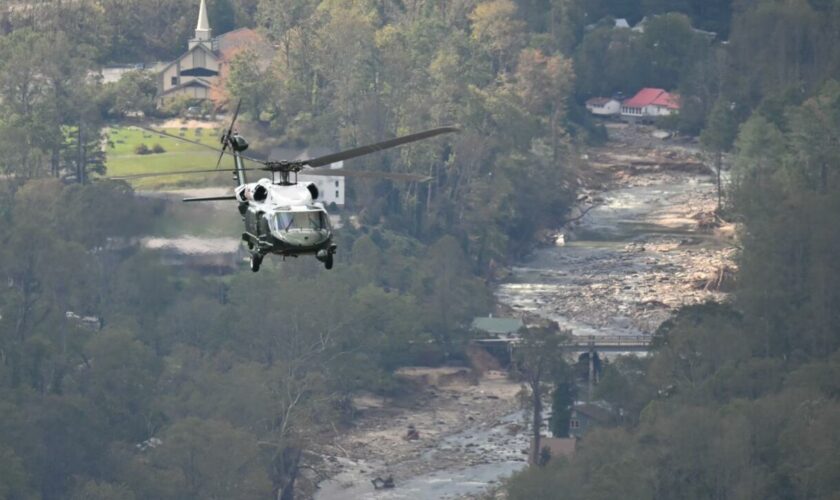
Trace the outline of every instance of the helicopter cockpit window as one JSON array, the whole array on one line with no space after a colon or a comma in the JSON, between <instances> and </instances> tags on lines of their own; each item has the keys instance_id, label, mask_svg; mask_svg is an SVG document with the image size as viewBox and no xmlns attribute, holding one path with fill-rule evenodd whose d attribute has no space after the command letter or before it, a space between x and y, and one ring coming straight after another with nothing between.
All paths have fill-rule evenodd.
<instances>
[{"instance_id":1,"label":"helicopter cockpit window","mask_svg":"<svg viewBox=\"0 0 840 500\"><path fill-rule=\"evenodd\" d=\"M278 231L301 230L301 229L320 230L327 228L327 221L324 212L318 211L308 211L304 212L280 212L275 215L275 226Z\"/></svg>"}]
</instances>

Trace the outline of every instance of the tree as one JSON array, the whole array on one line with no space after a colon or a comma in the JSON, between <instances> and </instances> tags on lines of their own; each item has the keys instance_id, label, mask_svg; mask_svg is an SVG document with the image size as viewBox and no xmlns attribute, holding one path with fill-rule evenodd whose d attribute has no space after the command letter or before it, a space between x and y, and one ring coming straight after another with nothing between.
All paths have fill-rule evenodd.
<instances>
[{"instance_id":1,"label":"tree","mask_svg":"<svg viewBox=\"0 0 840 500\"><path fill-rule=\"evenodd\" d=\"M560 55L547 57L538 50L534 49L526 49L520 52L516 75L517 86L526 108L531 112L537 114L544 114L548 116L552 149L552 160L555 164L559 162L562 125L566 112L566 101L571 91L574 76L571 60L567 59Z\"/></svg>"},{"instance_id":2,"label":"tree","mask_svg":"<svg viewBox=\"0 0 840 500\"><path fill-rule=\"evenodd\" d=\"M563 438L569 437L569 428L571 416L571 411L575 401L575 386L567 380L561 379L554 383L554 388L552 394L552 410L549 427L553 436Z\"/></svg>"},{"instance_id":3,"label":"tree","mask_svg":"<svg viewBox=\"0 0 840 500\"><path fill-rule=\"evenodd\" d=\"M16 499L35 498L34 493L30 487L28 475L24 466L19 457L15 454L13 449L0 445L0 498L7 499Z\"/></svg>"},{"instance_id":4,"label":"tree","mask_svg":"<svg viewBox=\"0 0 840 500\"><path fill-rule=\"evenodd\" d=\"M229 75L226 81L227 89L233 101L242 100L242 111L250 114L254 119L263 121L264 113L268 116L272 116L275 110L273 103L275 93L271 84L279 78L271 67L266 68L261 66L258 59L253 51L247 50L236 54L230 64Z\"/></svg>"},{"instance_id":5,"label":"tree","mask_svg":"<svg viewBox=\"0 0 840 500\"><path fill-rule=\"evenodd\" d=\"M107 420L108 426L118 432L110 438L124 439L139 442L154 435L156 430L152 422L152 401L157 378L160 369L159 360L155 358L151 350L133 337L130 332L107 328L98 335L89 340L85 348L83 358L87 372L82 378L81 390L101 411Z\"/></svg>"},{"instance_id":6,"label":"tree","mask_svg":"<svg viewBox=\"0 0 840 500\"><path fill-rule=\"evenodd\" d=\"M124 485L107 483L108 482L100 482L93 480L88 480L75 487L69 500L135 500L135 494Z\"/></svg>"},{"instance_id":7,"label":"tree","mask_svg":"<svg viewBox=\"0 0 840 500\"><path fill-rule=\"evenodd\" d=\"M794 172L795 180L808 189L824 194L830 189L836 188L838 170L835 165L840 152L840 83L833 80L824 85L817 95L805 101L801 106L790 109L788 115L791 128L790 138L791 151L796 167Z\"/></svg>"},{"instance_id":8,"label":"tree","mask_svg":"<svg viewBox=\"0 0 840 500\"><path fill-rule=\"evenodd\" d=\"M717 210L719 214L722 210L722 187L721 174L723 153L731 148L736 135L736 122L734 114L734 103L728 102L724 99L719 97L712 109L700 138L702 146L714 156L716 175L717 199Z\"/></svg>"},{"instance_id":9,"label":"tree","mask_svg":"<svg viewBox=\"0 0 840 500\"><path fill-rule=\"evenodd\" d=\"M785 152L785 140L778 127L759 114L755 114L740 127L735 145L737 153L733 170L734 182L746 188L760 190L768 187L775 172L781 169ZM749 186L741 184L746 182Z\"/></svg>"},{"instance_id":10,"label":"tree","mask_svg":"<svg viewBox=\"0 0 840 500\"><path fill-rule=\"evenodd\" d=\"M680 77L693 62L702 59L707 45L706 41L701 35L694 33L689 18L682 14L670 13L651 18L646 24L642 39L650 65L650 72L647 85L671 89L677 87L680 81Z\"/></svg>"},{"instance_id":11,"label":"tree","mask_svg":"<svg viewBox=\"0 0 840 500\"><path fill-rule=\"evenodd\" d=\"M514 353L516 361L516 368L523 378L525 385L530 392L529 403L532 414L532 434L533 446L531 450L531 463L540 464L541 440L541 431L543 420L543 395L545 390L546 378L564 366L562 344L571 334L567 331L561 331L556 323L550 322L542 325L523 328L520 332L522 340L516 347Z\"/></svg>"},{"instance_id":12,"label":"tree","mask_svg":"<svg viewBox=\"0 0 840 500\"><path fill-rule=\"evenodd\" d=\"M525 26L523 22L515 18L516 12L516 4L511 0L490 0L478 4L469 16L472 26L472 38L484 47L493 56L496 70L503 71L511 66L514 57L524 42L522 33Z\"/></svg>"},{"instance_id":13,"label":"tree","mask_svg":"<svg viewBox=\"0 0 840 500\"><path fill-rule=\"evenodd\" d=\"M115 83L106 85L105 90L112 93L113 102L111 112L123 117L132 112L141 112L146 116L153 116L157 111L157 105L156 98L158 90L154 75L150 72L142 71L132 71L125 74Z\"/></svg>"},{"instance_id":14,"label":"tree","mask_svg":"<svg viewBox=\"0 0 840 500\"><path fill-rule=\"evenodd\" d=\"M271 484L262 465L262 459L255 436L222 421L201 419L190 417L176 422L163 433L161 438L162 444L151 452L149 467L160 468L158 472L151 469L152 477L157 474L174 482L176 496L196 498L234 498L252 499L265 498L271 495ZM175 475L165 474L173 471Z\"/></svg>"}]
</instances>

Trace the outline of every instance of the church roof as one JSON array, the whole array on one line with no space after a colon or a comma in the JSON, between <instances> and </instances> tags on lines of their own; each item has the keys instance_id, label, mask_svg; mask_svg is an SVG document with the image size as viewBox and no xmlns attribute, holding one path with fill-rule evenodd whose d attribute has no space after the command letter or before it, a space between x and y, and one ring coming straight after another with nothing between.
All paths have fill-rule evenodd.
<instances>
[{"instance_id":1,"label":"church roof","mask_svg":"<svg viewBox=\"0 0 840 500\"><path fill-rule=\"evenodd\" d=\"M209 31L211 30L207 14L207 10L205 0L201 0L197 26L196 31Z\"/></svg>"},{"instance_id":2,"label":"church roof","mask_svg":"<svg viewBox=\"0 0 840 500\"><path fill-rule=\"evenodd\" d=\"M202 50L210 55L211 57L216 58L216 53L208 48L203 44L200 43L195 45L180 56L166 64L159 67L157 66L154 67L153 71L157 73L162 73L191 53L196 50Z\"/></svg>"},{"instance_id":3,"label":"church roof","mask_svg":"<svg viewBox=\"0 0 840 500\"><path fill-rule=\"evenodd\" d=\"M200 78L196 78L185 82L170 88L161 94L161 96L169 94L185 88L191 87L195 87L212 88L212 84L205 80Z\"/></svg>"}]
</instances>

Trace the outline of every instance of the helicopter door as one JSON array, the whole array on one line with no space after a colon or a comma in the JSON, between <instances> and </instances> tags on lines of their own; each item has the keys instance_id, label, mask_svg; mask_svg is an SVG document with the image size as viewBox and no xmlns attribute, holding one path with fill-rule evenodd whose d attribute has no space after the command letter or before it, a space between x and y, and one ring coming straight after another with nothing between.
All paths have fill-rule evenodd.
<instances>
[{"instance_id":1,"label":"helicopter door","mask_svg":"<svg viewBox=\"0 0 840 500\"><path fill-rule=\"evenodd\" d=\"M257 227L258 231L257 235L259 238L263 238L269 236L270 234L269 222L267 218L262 212L256 215L258 218L257 223Z\"/></svg>"}]
</instances>

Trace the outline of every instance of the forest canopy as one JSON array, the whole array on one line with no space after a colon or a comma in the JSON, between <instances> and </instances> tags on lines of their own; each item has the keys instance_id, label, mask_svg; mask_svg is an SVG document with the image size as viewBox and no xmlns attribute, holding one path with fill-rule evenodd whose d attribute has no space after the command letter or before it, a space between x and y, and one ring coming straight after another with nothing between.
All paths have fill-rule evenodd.
<instances>
[{"instance_id":1,"label":"forest canopy","mask_svg":"<svg viewBox=\"0 0 840 500\"><path fill-rule=\"evenodd\" d=\"M739 224L738 276L729 302L685 308L658 330L653 355L609 364L597 394L625 412L621 423L586 436L575 459L531 468L505 485L509 498L827 498L840 489L838 375L840 371L840 269L835 258L840 236L830 215L840 212L840 1L823 0L207 0L214 31L253 27L277 49L269 65L258 65L247 51L232 61L225 91L228 103L242 99L243 121L256 132L255 147L324 145L338 150L444 124L459 124L461 134L370 157L365 166L374 170L429 174L431 183L400 185L386 181L353 186L342 221L337 270L323 274L313 261L268 266L258 276L241 271L222 277L166 267L156 254L132 244L171 214L162 201L137 194L129 183L106 179L108 128L137 114L157 115L155 78L139 71L107 85L95 76L104 65L167 62L182 52L194 29L196 5L180 0L84 0L69 2L3 2L0 17L0 375L0 499L290 498L315 486L300 473L326 434L353 421L352 395L362 389L389 396L406 389L392 372L405 364L463 362L470 319L494 310L493 281L500 269L529 253L543 229L561 225L575 201L586 148L605 139L605 129L582 106L592 96L630 96L643 87L662 87L682 96L679 117L660 124L699 140L702 149L731 164L719 216Z\"/></svg>"}]
</instances>

